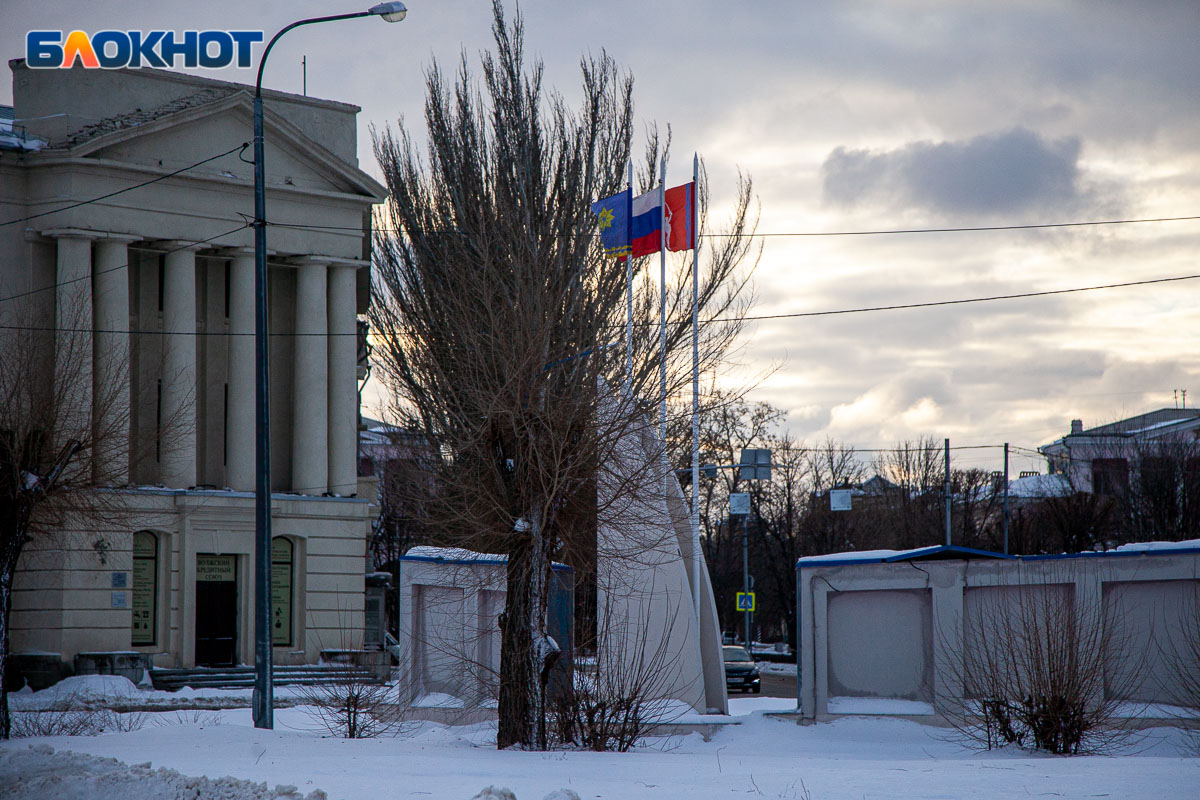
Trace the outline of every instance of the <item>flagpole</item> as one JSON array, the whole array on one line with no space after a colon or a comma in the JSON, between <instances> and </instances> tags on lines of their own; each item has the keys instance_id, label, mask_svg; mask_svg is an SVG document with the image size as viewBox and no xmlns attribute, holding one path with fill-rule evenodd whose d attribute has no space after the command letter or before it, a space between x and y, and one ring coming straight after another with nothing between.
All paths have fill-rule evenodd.
<instances>
[{"instance_id":1,"label":"flagpole","mask_svg":"<svg viewBox=\"0 0 1200 800\"><path fill-rule=\"evenodd\" d=\"M666 426L667 422L667 364L666 341L666 255L665 194L666 154L661 157L660 180L660 346L660 435L665 453L667 444Z\"/></svg>"},{"instance_id":2,"label":"flagpole","mask_svg":"<svg viewBox=\"0 0 1200 800\"><path fill-rule=\"evenodd\" d=\"M626 257L627 302L626 339L626 373L627 391L632 402L633 350L633 284L632 251ZM628 168L628 181L630 197L630 203L632 203L633 181L633 166L632 157L630 157ZM629 230L630 251L632 249L632 208L629 209L627 226Z\"/></svg>"},{"instance_id":3,"label":"flagpole","mask_svg":"<svg viewBox=\"0 0 1200 800\"><path fill-rule=\"evenodd\" d=\"M694 153L690 217L685 223L691 227L688 232L693 254L692 277L692 459L691 467L692 477L692 505L691 509L692 545L691 565L693 598L697 624L701 619L699 582L700 570L699 502L699 419L698 415L699 389L698 306L698 154Z\"/></svg>"}]
</instances>

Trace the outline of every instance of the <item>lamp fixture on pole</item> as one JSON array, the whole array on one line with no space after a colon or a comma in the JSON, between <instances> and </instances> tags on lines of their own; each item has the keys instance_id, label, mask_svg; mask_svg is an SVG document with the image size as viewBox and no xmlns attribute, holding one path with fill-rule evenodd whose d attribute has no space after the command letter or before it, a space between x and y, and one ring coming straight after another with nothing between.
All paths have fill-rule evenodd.
<instances>
[{"instance_id":1,"label":"lamp fixture on pole","mask_svg":"<svg viewBox=\"0 0 1200 800\"><path fill-rule=\"evenodd\" d=\"M265 189L262 82L266 61L275 43L288 31L306 25L377 15L388 22L398 22L406 16L407 10L403 2L384 2L360 12L305 19L291 23L276 33L263 51L258 68L253 105L254 186L255 342L256 427L255 528L255 681L252 701L254 726L260 728L273 729L272 647L270 621L271 576L270 455L268 332Z\"/></svg>"}]
</instances>

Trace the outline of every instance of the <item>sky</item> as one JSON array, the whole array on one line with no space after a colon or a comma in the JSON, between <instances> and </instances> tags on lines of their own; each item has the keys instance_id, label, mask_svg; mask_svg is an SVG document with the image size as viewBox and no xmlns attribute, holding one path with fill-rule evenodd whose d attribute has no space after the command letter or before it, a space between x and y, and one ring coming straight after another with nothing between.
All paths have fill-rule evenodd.
<instances>
[{"instance_id":1,"label":"sky","mask_svg":"<svg viewBox=\"0 0 1200 800\"><path fill-rule=\"evenodd\" d=\"M706 159L716 220L728 215L739 169L752 176L761 211L762 255L754 273L755 315L782 315L1043 291L1199 274L1200 220L1031 230L831 236L794 234L1019 225L1200 215L1200 4L1194 0L1056 2L1052 0L720 3L710 0L583 3L525 0L527 49L545 61L546 81L570 99L578 86L580 56L606 51L634 75L639 134L653 123L674 133L668 185L688 181L693 150ZM960 446L1001 445L1033 449L1066 433L1076 417L1088 427L1177 403L1176 390L1191 389L1190 405L1200 405L1200 279L1154 285L952 306L755 321L720 379L786 411L791 433L811 443L830 438L866 451L925 435ZM264 82L272 89L301 92L304 56L309 94L360 105L360 165L376 177L369 127L420 120L424 71L434 59L452 68L463 53L473 64L490 41L490 3L480 0L413 0L402 24L357 19L293 31L273 50ZM354 0L90 2L0 0L0 52L7 59L24 55L24 32L33 29L262 29L268 36L294 19L357 10ZM954 451L955 466L1000 468L998 448ZM1045 469L1042 459L1015 450L1012 469ZM252 83L252 69L197 72ZM2 81L0 103L11 103L11 82Z\"/></svg>"}]
</instances>

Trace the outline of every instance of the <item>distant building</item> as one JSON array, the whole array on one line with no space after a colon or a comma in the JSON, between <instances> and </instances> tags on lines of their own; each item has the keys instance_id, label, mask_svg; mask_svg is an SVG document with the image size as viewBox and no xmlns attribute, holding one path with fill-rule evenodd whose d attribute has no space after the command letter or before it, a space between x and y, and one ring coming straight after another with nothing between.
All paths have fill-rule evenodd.
<instances>
[{"instance_id":1,"label":"distant building","mask_svg":"<svg viewBox=\"0 0 1200 800\"><path fill-rule=\"evenodd\" d=\"M1072 420L1070 433L1038 449L1046 457L1050 473L1063 476L1074 490L1106 496L1124 496L1134 482L1141 491L1169 490L1174 492L1177 487L1200 486L1200 409L1168 408L1139 415L1105 425L1085 429L1081 420Z\"/></svg>"},{"instance_id":2,"label":"distant building","mask_svg":"<svg viewBox=\"0 0 1200 800\"><path fill-rule=\"evenodd\" d=\"M13 60L14 109L0 109L0 221L30 219L0 228L0 298L25 293L45 301L33 304L46 326L54 326L68 303L82 310L97 341L94 362L128 364L127 408L115 417L130 441L153 443L148 458L131 459L120 487L136 514L128 527L44 538L28 547L16 578L11 625L12 651L50 651L67 663L80 651L136 651L160 666L233 665L253 660L254 475L255 471L253 257L253 166L236 149L251 139L252 87L158 70L32 69ZM358 498L356 315L365 312L369 294L370 213L386 190L357 166L357 106L269 91L265 95L266 184L270 220L269 259L275 651L278 663L314 662L322 648L358 648L362 638L364 562L374 498ZM178 420L179 435L157 441L160 419Z\"/></svg>"}]
</instances>

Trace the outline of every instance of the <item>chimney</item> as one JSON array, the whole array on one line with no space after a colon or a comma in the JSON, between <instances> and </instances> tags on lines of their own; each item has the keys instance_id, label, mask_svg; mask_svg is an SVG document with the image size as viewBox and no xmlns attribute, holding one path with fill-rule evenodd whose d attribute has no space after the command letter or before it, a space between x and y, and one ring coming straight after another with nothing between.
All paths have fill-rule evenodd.
<instances>
[{"instance_id":1,"label":"chimney","mask_svg":"<svg viewBox=\"0 0 1200 800\"><path fill-rule=\"evenodd\" d=\"M1082 420L1078 419L1071 420L1071 426L1070 435L1077 435L1083 433L1083 425Z\"/></svg>"}]
</instances>

